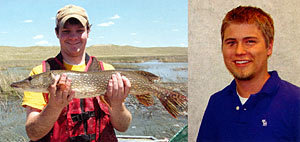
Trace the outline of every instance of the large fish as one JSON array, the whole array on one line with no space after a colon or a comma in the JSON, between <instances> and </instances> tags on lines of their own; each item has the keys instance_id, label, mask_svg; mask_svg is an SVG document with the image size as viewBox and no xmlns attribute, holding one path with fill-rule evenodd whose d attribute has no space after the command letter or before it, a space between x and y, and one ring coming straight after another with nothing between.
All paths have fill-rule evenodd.
<instances>
[{"instance_id":1,"label":"large fish","mask_svg":"<svg viewBox=\"0 0 300 142\"><path fill-rule=\"evenodd\" d=\"M81 72L61 70L54 70L31 76L25 79L11 84L11 87L20 88L25 91L38 92L43 92L48 93L48 87L54 83L54 75L60 75L64 73L72 80L71 89L75 91L75 98L85 98L99 96L105 94L107 87L108 82L112 74L117 73L117 72L126 77L130 80L131 84L130 94L136 96L139 102L146 106L150 106L154 104L154 101L152 96L156 96L160 101L166 110L175 118L179 115L183 115L187 108L187 97L175 91L161 87L154 82L155 80L159 80L159 77L151 73L143 71L126 71L114 70L94 72Z\"/></svg>"}]
</instances>

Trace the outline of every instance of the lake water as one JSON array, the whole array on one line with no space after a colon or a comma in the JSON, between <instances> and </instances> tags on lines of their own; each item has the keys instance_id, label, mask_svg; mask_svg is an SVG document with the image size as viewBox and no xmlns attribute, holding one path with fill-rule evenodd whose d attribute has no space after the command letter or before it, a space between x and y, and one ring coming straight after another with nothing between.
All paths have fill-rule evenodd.
<instances>
[{"instance_id":1,"label":"lake water","mask_svg":"<svg viewBox=\"0 0 300 142\"><path fill-rule=\"evenodd\" d=\"M148 107L146 107L138 103L135 97L129 96L125 104L131 113L132 113L133 119L129 129L124 133L115 132L119 135L142 135L153 136L159 139L167 138L171 138L182 127L187 124L187 116L183 116L175 119L163 108L158 99L155 99L155 105ZM1 117L0 126L2 130L0 132L0 141L28 141L24 126L26 117L25 109L20 106L21 101L19 99L18 101L0 102L0 115ZM161 77L161 82L170 82L181 83L187 85L188 75L188 63L164 63L156 61L149 61L151 62L137 63L130 63L131 65L135 65L139 66L141 70L147 71L155 74ZM25 68L16 68L12 69L8 69L5 73L22 74L27 74L30 72L23 69ZM127 64L123 63L119 63L122 64Z\"/></svg>"}]
</instances>

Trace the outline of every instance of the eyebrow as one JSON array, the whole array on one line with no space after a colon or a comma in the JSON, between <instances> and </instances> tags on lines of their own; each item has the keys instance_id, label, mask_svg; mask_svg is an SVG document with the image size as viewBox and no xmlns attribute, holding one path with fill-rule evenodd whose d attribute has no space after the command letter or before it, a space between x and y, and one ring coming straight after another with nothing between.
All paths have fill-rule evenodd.
<instances>
[{"instance_id":1,"label":"eyebrow","mask_svg":"<svg viewBox=\"0 0 300 142\"><path fill-rule=\"evenodd\" d=\"M228 38L224 40L224 42L232 40L236 40L236 38Z\"/></svg>"},{"instance_id":2,"label":"eyebrow","mask_svg":"<svg viewBox=\"0 0 300 142\"><path fill-rule=\"evenodd\" d=\"M243 40L252 39L258 39L258 38L254 36L250 36L248 37L244 37ZM224 41L224 42L232 40L236 40L236 38L226 38Z\"/></svg>"},{"instance_id":3,"label":"eyebrow","mask_svg":"<svg viewBox=\"0 0 300 142\"><path fill-rule=\"evenodd\" d=\"M248 39L257 39L259 38L252 36L250 36L248 37L242 38L247 40Z\"/></svg>"}]
</instances>

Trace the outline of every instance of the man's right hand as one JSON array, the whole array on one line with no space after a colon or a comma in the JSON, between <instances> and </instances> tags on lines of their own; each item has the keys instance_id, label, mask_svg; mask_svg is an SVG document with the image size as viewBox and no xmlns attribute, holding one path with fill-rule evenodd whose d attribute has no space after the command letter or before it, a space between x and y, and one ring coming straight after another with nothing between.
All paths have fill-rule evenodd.
<instances>
[{"instance_id":1,"label":"man's right hand","mask_svg":"<svg viewBox=\"0 0 300 142\"><path fill-rule=\"evenodd\" d=\"M60 75L62 76L56 75L55 78L55 82L48 88L50 97L49 100L48 106L57 108L58 110L62 110L64 107L68 105L70 101L74 98L75 94L75 92L71 90L71 79L66 77L68 76L65 74Z\"/></svg>"},{"instance_id":2,"label":"man's right hand","mask_svg":"<svg viewBox=\"0 0 300 142\"><path fill-rule=\"evenodd\" d=\"M47 135L52 128L59 117L63 108L68 105L75 95L75 92L70 90L71 83L71 79L68 79L66 75L64 74L60 76L55 76L55 82L48 88L50 97L48 103L43 110L39 110L31 107L29 106L26 107L27 113L27 118L25 126L26 127L26 131L28 136L31 140L36 141Z\"/></svg>"}]
</instances>

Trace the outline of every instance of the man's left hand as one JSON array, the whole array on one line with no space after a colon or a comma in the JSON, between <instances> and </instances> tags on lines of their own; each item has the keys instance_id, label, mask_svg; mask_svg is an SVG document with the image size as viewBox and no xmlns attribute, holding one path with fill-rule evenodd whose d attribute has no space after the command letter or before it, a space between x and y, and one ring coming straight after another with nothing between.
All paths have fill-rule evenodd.
<instances>
[{"instance_id":1,"label":"man's left hand","mask_svg":"<svg viewBox=\"0 0 300 142\"><path fill-rule=\"evenodd\" d=\"M117 107L121 107L123 103L128 95L131 87L131 84L129 80L125 76L121 76L120 73L116 73L118 74L113 74L110 80L109 81L107 90L106 95L106 99L111 108Z\"/></svg>"}]
</instances>

